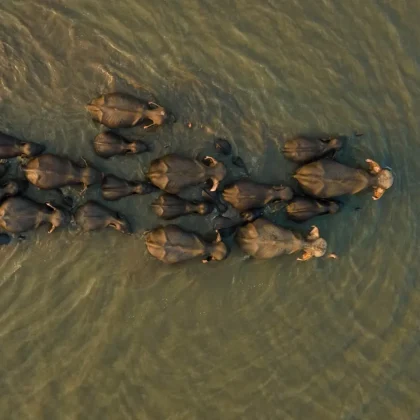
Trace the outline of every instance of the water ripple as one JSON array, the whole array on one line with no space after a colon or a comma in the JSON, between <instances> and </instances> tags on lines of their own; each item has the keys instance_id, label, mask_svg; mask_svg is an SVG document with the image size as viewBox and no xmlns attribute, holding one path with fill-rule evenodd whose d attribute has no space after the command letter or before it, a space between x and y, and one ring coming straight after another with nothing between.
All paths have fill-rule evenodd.
<instances>
[{"instance_id":1,"label":"water ripple","mask_svg":"<svg viewBox=\"0 0 420 420\"><path fill-rule=\"evenodd\" d=\"M296 166L284 160L280 150L285 139L301 133L365 133L364 137L351 139L340 160L357 166L370 157L395 170L395 186L377 203L367 193L351 198L342 213L315 221L339 260L319 260L297 265L294 255L269 261L251 261L234 246L228 260L205 268L197 261L169 268L152 259L145 250L142 231L161 223L148 209L154 196L132 197L106 205L127 215L138 233L128 238L110 230L88 234L59 230L48 236L46 226L28 235L28 240L1 249L0 308L0 378L2 385L0 409L15 418L219 419L411 419L420 411L416 390L420 375L419 336L418 233L418 126L419 66L416 49L418 7L402 0L390 4L360 1L341 3L325 0L312 5L302 1L263 2L188 0L181 3L77 0L73 2L20 0L0 4L0 129L25 139L46 142L49 151L89 160L104 172L141 180L151 160L164 153L177 151L194 156L212 152L213 136L226 137L246 163L253 178L265 182L287 182ZM156 100L175 113L179 122L144 138L153 145L153 153L105 162L94 154L91 143L100 128L89 119L84 106L92 97L117 90ZM195 217L179 219L179 225L206 233L211 229L210 217ZM99 189L93 186L79 201L100 197ZM121 130L132 139L145 136L141 129ZM269 218L285 224L283 215L274 212ZM44 193L30 190L38 199L47 199ZM244 174L230 167L230 178ZM304 232L312 223L293 227ZM187 121L194 123L191 130L184 128Z\"/></svg>"}]
</instances>

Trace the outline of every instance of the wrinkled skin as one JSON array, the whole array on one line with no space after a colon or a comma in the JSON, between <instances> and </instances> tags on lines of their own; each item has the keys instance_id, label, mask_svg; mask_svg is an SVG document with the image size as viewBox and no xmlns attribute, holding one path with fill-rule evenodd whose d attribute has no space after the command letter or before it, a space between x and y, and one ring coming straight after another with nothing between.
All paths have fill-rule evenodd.
<instances>
[{"instance_id":1,"label":"wrinkled skin","mask_svg":"<svg viewBox=\"0 0 420 420\"><path fill-rule=\"evenodd\" d=\"M44 154L29 161L27 165L23 167L23 171L27 180L40 189L51 189L60 188L69 185L73 185L82 184L86 187L93 184L100 183L103 175L95 169L90 167L81 167L76 164L67 158L51 154Z\"/></svg>"},{"instance_id":2,"label":"wrinkled skin","mask_svg":"<svg viewBox=\"0 0 420 420\"><path fill-rule=\"evenodd\" d=\"M50 223L51 227L49 233L59 226L65 226L70 222L71 218L70 213L54 208L56 207L38 203L26 198L20 197L12 197L5 200L0 207L0 227L9 232L14 233L19 233L38 228L41 224Z\"/></svg>"},{"instance_id":3,"label":"wrinkled skin","mask_svg":"<svg viewBox=\"0 0 420 420\"><path fill-rule=\"evenodd\" d=\"M285 187L281 185L277 186L262 184L246 179L235 182L224 190L223 195L223 199L237 209L242 211L254 208L260 208L275 200L291 200L293 197L293 190L289 187Z\"/></svg>"},{"instance_id":4,"label":"wrinkled skin","mask_svg":"<svg viewBox=\"0 0 420 420\"><path fill-rule=\"evenodd\" d=\"M145 195L158 191L160 190L150 183L138 181L128 181L117 177L113 175L107 175L103 180L101 187L102 193L102 197L106 200L110 201L114 201L134 194Z\"/></svg>"},{"instance_id":5,"label":"wrinkled skin","mask_svg":"<svg viewBox=\"0 0 420 420\"><path fill-rule=\"evenodd\" d=\"M195 213L201 215L206 215L212 212L214 208L213 204L206 202L190 202L174 195L168 194L163 194L156 199L151 205L153 212L162 219L169 220L174 219L178 217Z\"/></svg>"},{"instance_id":6,"label":"wrinkled skin","mask_svg":"<svg viewBox=\"0 0 420 420\"><path fill-rule=\"evenodd\" d=\"M295 197L286 207L286 211L288 218L296 222L303 222L308 220L314 217L327 214L333 214L337 213L340 209L339 204L333 201L325 200L320 200L304 197Z\"/></svg>"},{"instance_id":7,"label":"wrinkled skin","mask_svg":"<svg viewBox=\"0 0 420 420\"><path fill-rule=\"evenodd\" d=\"M312 138L298 137L286 141L283 148L283 153L286 158L297 163L307 163L319 159L328 155L332 155L343 147L343 143L341 139L335 138L330 139Z\"/></svg>"},{"instance_id":8,"label":"wrinkled skin","mask_svg":"<svg viewBox=\"0 0 420 420\"><path fill-rule=\"evenodd\" d=\"M143 128L161 125L167 120L168 114L164 108L151 102L146 103L130 95L119 93L110 93L101 96L91 101L87 108L94 120L99 122L109 128L127 128L135 126L146 121L152 122Z\"/></svg>"},{"instance_id":9,"label":"wrinkled skin","mask_svg":"<svg viewBox=\"0 0 420 420\"><path fill-rule=\"evenodd\" d=\"M74 217L77 224L81 227L84 232L102 229L108 227L110 227L123 233L131 233L132 231L131 227L125 217L117 213L94 201L89 201L77 209Z\"/></svg>"},{"instance_id":10,"label":"wrinkled skin","mask_svg":"<svg viewBox=\"0 0 420 420\"><path fill-rule=\"evenodd\" d=\"M168 225L164 227L159 227L151 231L146 234L146 244L148 252L154 257L165 263L170 264L176 263L199 257L204 257L202 262L217 261L225 259L227 255L227 249L224 243L218 239L212 243L207 242L197 234L185 231L179 227L174 225Z\"/></svg>"},{"instance_id":11,"label":"wrinkled skin","mask_svg":"<svg viewBox=\"0 0 420 420\"><path fill-rule=\"evenodd\" d=\"M45 146L34 142L25 142L18 139L12 136L7 135L3 133L0 133L0 159L4 159L11 158L19 156L26 157L32 157L36 156L40 154L45 150Z\"/></svg>"},{"instance_id":12,"label":"wrinkled skin","mask_svg":"<svg viewBox=\"0 0 420 420\"><path fill-rule=\"evenodd\" d=\"M187 187L197 185L205 182L211 179L213 183L212 191L216 190L218 183L226 176L226 167L212 158L206 158L208 163L203 163L197 160L173 154L169 154L159 159L153 160L147 175L153 184L159 188L171 194L177 194L183 189Z\"/></svg>"},{"instance_id":13,"label":"wrinkled skin","mask_svg":"<svg viewBox=\"0 0 420 420\"><path fill-rule=\"evenodd\" d=\"M326 250L326 241L318 237L320 236L318 230L315 226L306 240L298 233L283 228L274 224L263 218L259 218L253 222L239 228L236 237L237 242L243 252L257 259L268 259L285 254L291 254L303 250L304 252L303 257L299 260L308 260L314 256L319 257L324 255Z\"/></svg>"},{"instance_id":14,"label":"wrinkled skin","mask_svg":"<svg viewBox=\"0 0 420 420\"><path fill-rule=\"evenodd\" d=\"M137 154L145 152L149 150L148 146L141 141L130 141L121 136L111 132L104 132L96 136L93 143L95 152L100 156L104 158L109 158L116 155Z\"/></svg>"},{"instance_id":15,"label":"wrinkled skin","mask_svg":"<svg viewBox=\"0 0 420 420\"><path fill-rule=\"evenodd\" d=\"M329 198L336 197L348 194L355 194L368 188L374 188L374 199L378 199L383 195L384 191L392 186L393 180L392 174L389 170L380 168L375 162L368 160L369 166L369 171L361 169L357 169L349 167L329 159L324 159L303 166L299 168L294 176L298 181L305 193L312 196L322 198Z\"/></svg>"}]
</instances>

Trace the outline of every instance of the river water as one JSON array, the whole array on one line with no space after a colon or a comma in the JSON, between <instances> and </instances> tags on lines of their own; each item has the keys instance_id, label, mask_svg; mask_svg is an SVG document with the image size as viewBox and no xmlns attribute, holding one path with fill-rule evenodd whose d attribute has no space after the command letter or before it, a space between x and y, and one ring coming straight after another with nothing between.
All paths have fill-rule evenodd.
<instances>
[{"instance_id":1,"label":"river water","mask_svg":"<svg viewBox=\"0 0 420 420\"><path fill-rule=\"evenodd\" d=\"M131 179L142 178L151 160L171 151L195 156L211 152L214 135L228 138L255 180L277 183L288 182L296 167L281 156L283 140L300 133L336 133L349 136L347 147L337 159L359 166L369 157L395 170L396 184L376 203L368 193L351 198L340 214L315 220L337 260L321 259L299 264L293 256L258 262L247 259L235 246L228 260L204 266L198 261L168 267L146 255L142 232L160 223L148 207L154 196L133 196L108 205L129 217L137 232L129 237L112 230L86 234L62 228L48 236L46 226L27 235L27 240L0 250L0 411L2 419L166 419L397 420L420 419L420 309L418 211L420 81L419 28L420 4L406 1L210 0L157 1L133 0L3 0L0 5L0 131L48 145L48 151L90 161L104 171ZM178 123L146 135L145 141L153 145L153 152L105 161L95 155L90 142L101 128L90 120L84 107L94 97L113 90L154 98L177 115ZM175 222L203 233L210 231L211 219L190 216ZM95 186L78 198L80 202L100 196ZM282 224L285 216L273 209L267 217ZM143 134L139 128L124 132L135 139ZM239 167L231 171L232 178L244 175ZM295 227L305 233L312 222Z\"/></svg>"}]
</instances>

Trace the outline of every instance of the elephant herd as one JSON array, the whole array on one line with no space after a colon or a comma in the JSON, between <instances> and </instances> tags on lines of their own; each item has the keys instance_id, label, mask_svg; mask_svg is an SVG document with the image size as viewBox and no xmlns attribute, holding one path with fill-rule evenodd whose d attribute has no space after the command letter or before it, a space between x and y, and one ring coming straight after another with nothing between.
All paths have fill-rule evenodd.
<instances>
[{"instance_id":1,"label":"elephant herd","mask_svg":"<svg viewBox=\"0 0 420 420\"><path fill-rule=\"evenodd\" d=\"M23 160L21 167L24 180L9 180L0 187L0 228L7 233L0 234L0 244L10 243L10 234L18 235L46 223L51 225L49 232L75 222L84 232L109 227L124 233L132 233L132 228L126 218L95 201L88 201L73 212L50 203L40 204L23 195L27 181L42 190L53 190L72 185L82 185L86 188L95 184L100 185L103 199L113 201L135 194L143 195L163 191L151 204L152 211L160 218L168 220L194 213L200 215L216 213L213 224L217 239L208 242L197 233L187 231L173 224L158 227L145 233L146 248L151 255L166 263L175 263L198 257L204 262L224 260L230 253L224 239L233 235L242 251L255 258L265 259L302 251L301 261L324 256L327 250L327 242L322 238L316 225L305 236L272 223L263 217L264 207L273 202L283 202L286 214L292 221L301 222L320 215L337 213L341 207L333 198L372 189L374 201L378 199L394 184L392 171L367 158L367 169L347 167L333 159L335 153L344 146L341 138L322 138L298 137L286 141L282 151L286 158L301 165L294 175L304 193L299 195L289 186L257 183L248 178L240 179L226 186L222 185L228 172L225 164L208 155L201 160L175 154L168 154L152 161L146 174L148 181L125 180L110 174L106 175L88 164L80 165L65 157L45 152L45 147L37 143L21 141L9 135L0 133L0 160L19 157ZM173 115L156 103L143 101L127 94L109 93L92 100L87 109L94 120L110 129L127 128L139 125L145 129L170 123ZM104 159L117 155L139 154L150 150L142 141L130 141L110 130L98 134L93 142L94 151ZM181 191L194 186L202 188L202 200L190 201L180 197ZM231 156L232 148L226 139L215 139L217 153ZM0 177L6 173L6 164L0 163Z\"/></svg>"}]
</instances>

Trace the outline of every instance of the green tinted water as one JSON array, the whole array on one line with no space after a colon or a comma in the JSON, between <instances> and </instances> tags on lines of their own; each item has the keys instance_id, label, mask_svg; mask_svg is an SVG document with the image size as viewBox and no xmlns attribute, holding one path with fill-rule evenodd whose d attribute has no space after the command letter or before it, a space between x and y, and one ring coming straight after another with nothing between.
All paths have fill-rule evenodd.
<instances>
[{"instance_id":1,"label":"green tinted water","mask_svg":"<svg viewBox=\"0 0 420 420\"><path fill-rule=\"evenodd\" d=\"M404 420L420 418L420 319L418 213L420 78L418 45L420 5L403 1L214 1L54 0L4 0L0 5L0 130L48 145L48 150L78 159L83 156L105 171L129 178L141 178L152 159L171 151L194 155L211 151L213 134L230 139L255 180L273 183L288 180L296 167L283 159L280 150L284 139L299 133L366 133L352 142L339 159L355 165L370 157L394 169L397 181L378 203L371 200L369 193L352 198L343 213L315 220L330 248L341 257L337 260L318 260L299 265L293 256L258 262L248 260L236 247L226 262L204 266L198 261L168 268L147 256L141 232L160 223L148 207L154 196L130 197L108 205L129 217L138 233L130 238L112 230L83 235L62 229L48 236L46 227L28 235L27 241L1 249L0 304L0 412L3 419L159 419ZM154 145L153 153L105 161L95 156L90 143L99 129L88 117L83 105L101 93L117 90L143 96L146 88L164 105L176 113L179 123L145 138ZM211 218L191 217L181 219L178 224L204 233L211 228ZM99 198L98 188L91 188L81 199ZM273 212L270 219L283 223L283 215ZM193 121L193 129L186 130L184 121ZM297 228L304 232L312 223ZM134 138L140 130L129 131Z\"/></svg>"}]
</instances>

